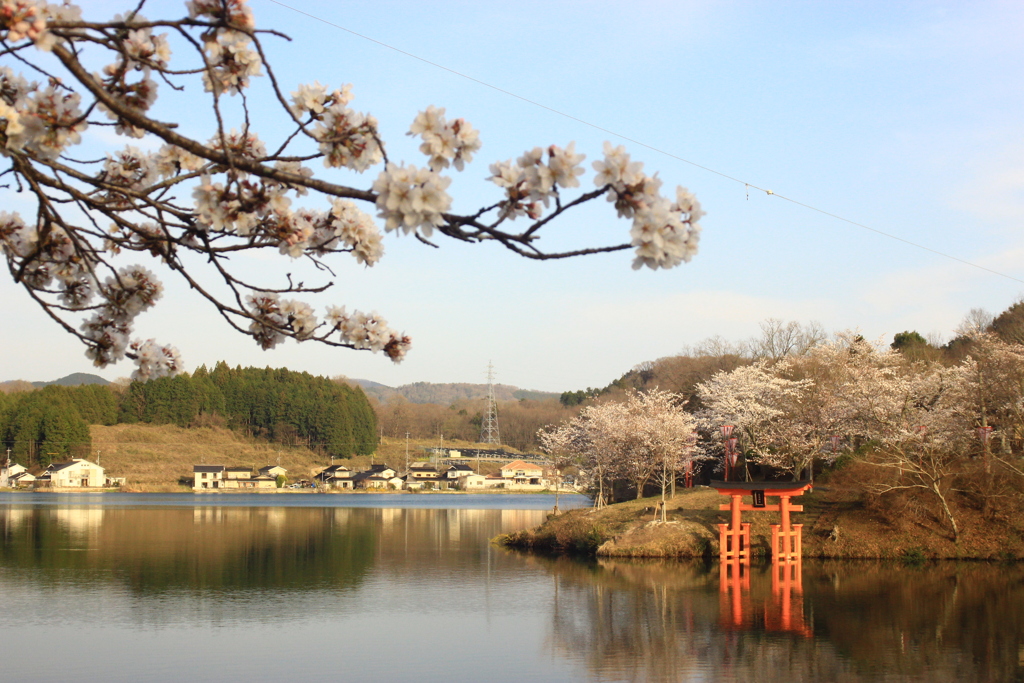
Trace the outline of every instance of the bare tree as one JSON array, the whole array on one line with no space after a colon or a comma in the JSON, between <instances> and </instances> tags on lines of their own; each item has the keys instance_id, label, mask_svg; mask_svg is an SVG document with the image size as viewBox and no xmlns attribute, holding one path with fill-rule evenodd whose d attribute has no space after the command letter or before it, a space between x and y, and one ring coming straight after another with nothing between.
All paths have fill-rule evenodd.
<instances>
[{"instance_id":1,"label":"bare tree","mask_svg":"<svg viewBox=\"0 0 1024 683\"><path fill-rule=\"evenodd\" d=\"M752 357L760 359L776 360L793 355L801 355L828 339L828 335L820 323L813 321L805 326L795 321L785 323L779 319L769 318L760 324L761 336L750 339L747 344L747 351Z\"/></svg>"}]
</instances>

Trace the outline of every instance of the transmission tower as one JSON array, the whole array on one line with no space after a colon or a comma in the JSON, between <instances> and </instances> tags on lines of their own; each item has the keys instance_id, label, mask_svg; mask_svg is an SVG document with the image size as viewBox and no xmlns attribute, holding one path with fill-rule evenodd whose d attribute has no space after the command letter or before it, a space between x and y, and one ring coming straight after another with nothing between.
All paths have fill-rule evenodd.
<instances>
[{"instance_id":1,"label":"transmission tower","mask_svg":"<svg viewBox=\"0 0 1024 683\"><path fill-rule=\"evenodd\" d=\"M486 412L482 421L480 442L490 444L500 444L500 437L493 383L493 364L489 361L488 370L488 388Z\"/></svg>"}]
</instances>

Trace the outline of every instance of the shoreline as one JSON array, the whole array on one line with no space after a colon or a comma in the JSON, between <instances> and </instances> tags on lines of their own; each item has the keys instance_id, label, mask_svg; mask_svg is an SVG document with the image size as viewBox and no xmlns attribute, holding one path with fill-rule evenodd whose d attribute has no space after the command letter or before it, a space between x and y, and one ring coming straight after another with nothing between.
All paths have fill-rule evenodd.
<instances>
[{"instance_id":1,"label":"shoreline","mask_svg":"<svg viewBox=\"0 0 1024 683\"><path fill-rule=\"evenodd\" d=\"M527 491L505 490L498 489L475 491L446 490L428 491L392 490L332 490L328 491L309 489L214 489L196 490L183 486L179 491L137 489L114 487L46 487L44 488L1 488L0 493L24 494L43 493L65 494L70 493L119 493L123 494L174 495L190 494L199 496L212 495L268 495L287 494L310 495L403 495L420 496L443 495L547 495L555 497L556 493L550 490ZM586 497L584 493L559 491L557 496L581 496Z\"/></svg>"},{"instance_id":2,"label":"shoreline","mask_svg":"<svg viewBox=\"0 0 1024 683\"><path fill-rule=\"evenodd\" d=\"M1024 561L1024 526L1015 519L993 520L963 509L959 513L963 523L959 542L954 542L946 528L929 516L890 518L881 517L853 492L827 487L803 496L804 512L794 515L794 522L803 524L803 558L829 560L892 560L911 565L933 560ZM719 509L725 498L706 486L683 491L667 500L667 522L661 522L657 510L660 496L618 503L601 508L578 509L551 516L540 526L498 536L493 541L507 548L555 555L586 556L602 559L636 559L719 560L719 524L728 522L728 512ZM751 562L767 561L771 555L771 524L778 522L777 515L770 512L745 513L743 521L750 524Z\"/></svg>"}]
</instances>

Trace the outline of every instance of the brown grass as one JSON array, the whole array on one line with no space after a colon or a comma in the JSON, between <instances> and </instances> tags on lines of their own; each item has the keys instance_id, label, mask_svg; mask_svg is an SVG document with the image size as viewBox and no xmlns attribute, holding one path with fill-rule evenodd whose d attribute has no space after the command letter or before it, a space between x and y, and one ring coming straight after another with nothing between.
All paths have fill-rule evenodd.
<instances>
[{"instance_id":1,"label":"brown grass","mask_svg":"<svg viewBox=\"0 0 1024 683\"><path fill-rule=\"evenodd\" d=\"M308 479L331 462L329 458L304 448L283 446L244 436L222 427L181 428L173 425L123 424L112 426L90 426L93 448L92 461L99 452L100 461L109 476L127 478L125 491L163 492L192 490L178 483L183 478L191 478L194 464L222 464L226 466L249 466L255 469L278 462L287 469L289 481ZM334 460L358 471L374 463L386 463L397 469L404 468L406 447L405 440L385 439L374 455ZM423 448L438 445L434 440L409 439L409 462L427 459ZM446 440L445 446L455 448L485 448L485 445ZM481 468L485 474L497 471L499 465L483 463Z\"/></svg>"}]
</instances>

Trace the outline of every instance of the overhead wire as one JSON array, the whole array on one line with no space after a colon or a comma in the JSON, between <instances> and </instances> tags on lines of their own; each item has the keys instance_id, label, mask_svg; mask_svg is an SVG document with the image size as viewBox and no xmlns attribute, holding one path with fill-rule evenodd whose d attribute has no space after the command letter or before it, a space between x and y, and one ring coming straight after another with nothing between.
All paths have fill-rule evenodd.
<instances>
[{"instance_id":1,"label":"overhead wire","mask_svg":"<svg viewBox=\"0 0 1024 683\"><path fill-rule=\"evenodd\" d=\"M636 139L536 101L472 76L358 32L277 0L266 1L385 48L531 105L642 147L672 159L764 193L795 205L876 234L1018 283L1024 284L1024 280L922 244L850 219L736 177L677 155Z\"/></svg>"}]
</instances>

